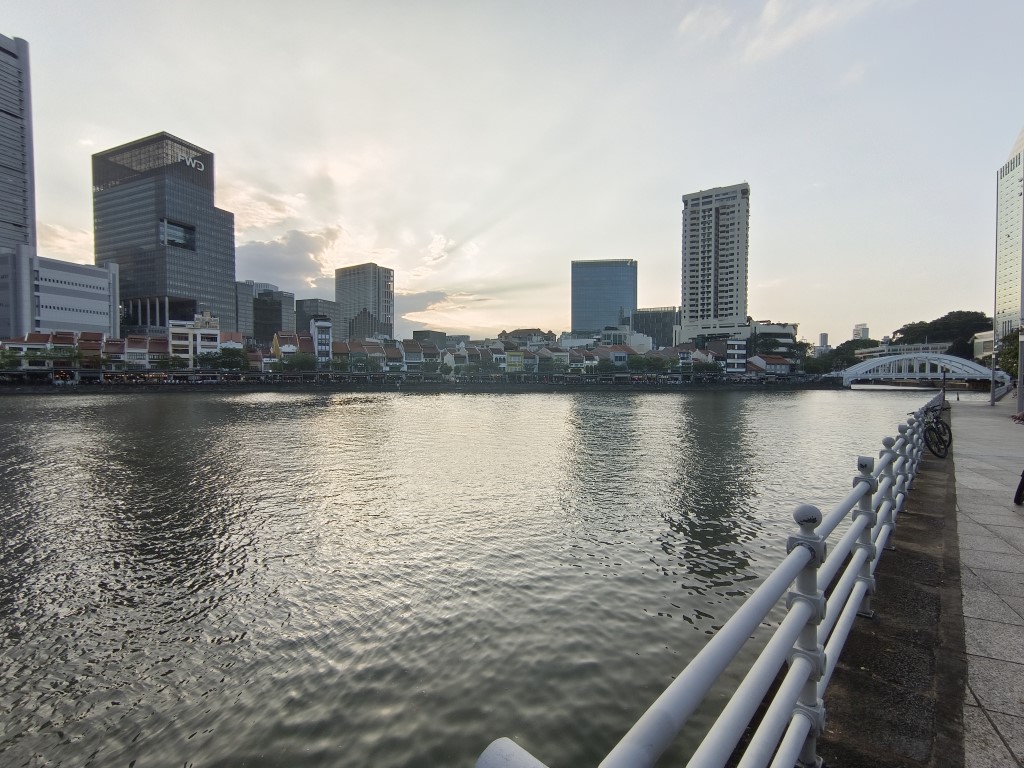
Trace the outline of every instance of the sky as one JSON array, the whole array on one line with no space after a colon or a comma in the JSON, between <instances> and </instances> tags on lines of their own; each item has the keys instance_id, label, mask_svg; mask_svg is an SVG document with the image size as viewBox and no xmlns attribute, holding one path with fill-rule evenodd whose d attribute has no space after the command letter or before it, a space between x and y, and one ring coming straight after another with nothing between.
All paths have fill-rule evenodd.
<instances>
[{"instance_id":1,"label":"sky","mask_svg":"<svg viewBox=\"0 0 1024 768\"><path fill-rule=\"evenodd\" d=\"M235 214L236 279L273 283L301 298L334 298L334 269L370 261L395 269L397 337L425 328L482 337L521 327L569 330L571 260L636 259L640 308L680 305L681 196L745 181L751 185L748 313L756 320L799 323L799 335L815 344L824 332L834 346L851 337L853 325L865 322L876 340L909 322L929 321L955 310L993 311L996 170L1005 162L1024 123L1016 29L1024 25L1024 2L999 0L967 4L953 0L562 0L393 0L268 2L264 0L37 0L5 4L0 32L30 43L39 254L92 264L91 154L164 130L215 153L216 205Z\"/></svg>"}]
</instances>

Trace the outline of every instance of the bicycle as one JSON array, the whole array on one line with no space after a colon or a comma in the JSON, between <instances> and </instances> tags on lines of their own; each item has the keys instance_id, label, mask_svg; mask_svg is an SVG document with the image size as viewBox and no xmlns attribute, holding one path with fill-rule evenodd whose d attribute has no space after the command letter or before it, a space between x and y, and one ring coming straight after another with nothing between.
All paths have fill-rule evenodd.
<instances>
[{"instance_id":1,"label":"bicycle","mask_svg":"<svg viewBox=\"0 0 1024 768\"><path fill-rule=\"evenodd\" d=\"M927 407L923 410L922 416L924 424L923 431L924 443L932 454L939 458L946 458L953 439L951 427L942 419L941 412L949 407L945 404Z\"/></svg>"}]
</instances>

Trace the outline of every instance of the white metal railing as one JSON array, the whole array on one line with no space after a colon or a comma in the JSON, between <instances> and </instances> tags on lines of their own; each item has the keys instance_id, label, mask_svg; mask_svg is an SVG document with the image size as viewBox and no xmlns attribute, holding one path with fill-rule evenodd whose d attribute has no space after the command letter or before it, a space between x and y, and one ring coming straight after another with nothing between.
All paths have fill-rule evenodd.
<instances>
[{"instance_id":1,"label":"white metal railing","mask_svg":"<svg viewBox=\"0 0 1024 768\"><path fill-rule=\"evenodd\" d=\"M941 392L898 427L898 437L885 437L878 459L859 457L851 491L827 516L811 505L800 505L793 514L800 531L788 539L786 557L647 710L600 764L600 768L642 768L653 765L765 618L785 595L788 611L687 764L699 768L722 767L731 756L762 702L768 707L739 760L740 768L811 766L818 764L816 745L824 726L823 695L856 617L871 615L871 596L875 590L874 572L914 482L924 449L922 410L943 400ZM493 742L479 757L476 768L545 768L544 764L506 737ZM770 687L787 661L789 669L769 703L764 701ZM827 540L849 518L851 524L832 544Z\"/></svg>"}]
</instances>

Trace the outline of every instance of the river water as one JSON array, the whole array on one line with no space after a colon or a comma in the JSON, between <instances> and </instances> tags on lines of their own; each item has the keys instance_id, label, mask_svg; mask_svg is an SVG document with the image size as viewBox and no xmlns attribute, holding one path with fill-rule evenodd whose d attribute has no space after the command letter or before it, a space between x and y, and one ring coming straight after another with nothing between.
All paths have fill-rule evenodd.
<instances>
[{"instance_id":1,"label":"river water","mask_svg":"<svg viewBox=\"0 0 1024 768\"><path fill-rule=\"evenodd\" d=\"M0 397L0 765L18 766L469 766L492 739L510 736L549 766L594 766L783 555L795 504L813 502L827 510L848 492L857 454L877 455L881 439L929 394L836 391L459 395L186 392ZM686 734L667 760L677 765L694 741Z\"/></svg>"}]
</instances>

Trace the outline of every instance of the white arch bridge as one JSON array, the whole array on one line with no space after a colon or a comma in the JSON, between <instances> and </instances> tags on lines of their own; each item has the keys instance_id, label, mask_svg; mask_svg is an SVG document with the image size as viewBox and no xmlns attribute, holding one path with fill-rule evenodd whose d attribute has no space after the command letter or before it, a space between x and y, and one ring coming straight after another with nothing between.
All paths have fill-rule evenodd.
<instances>
[{"instance_id":1,"label":"white arch bridge","mask_svg":"<svg viewBox=\"0 0 1024 768\"><path fill-rule=\"evenodd\" d=\"M837 374L842 376L843 387L849 387L854 383L901 384L916 384L927 385L945 381L992 382L992 370L967 359L942 354L912 353L873 358L858 363ZM996 385L1009 384L1010 377L1001 371L996 371Z\"/></svg>"}]
</instances>

